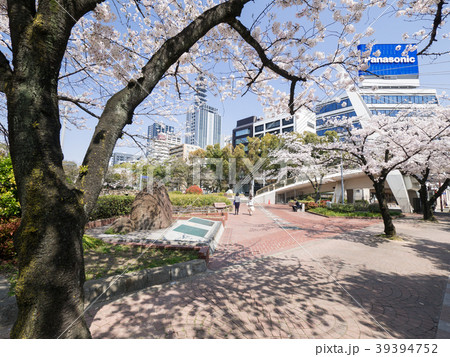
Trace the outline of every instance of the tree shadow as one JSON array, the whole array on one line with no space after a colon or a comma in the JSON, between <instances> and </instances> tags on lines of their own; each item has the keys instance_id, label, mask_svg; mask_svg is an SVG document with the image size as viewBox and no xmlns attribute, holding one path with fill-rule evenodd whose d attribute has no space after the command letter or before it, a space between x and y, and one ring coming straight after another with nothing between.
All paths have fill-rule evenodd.
<instances>
[{"instance_id":1,"label":"tree shadow","mask_svg":"<svg viewBox=\"0 0 450 357\"><path fill-rule=\"evenodd\" d=\"M86 318L94 338L390 338L434 338L436 331L446 278L438 275L390 275L367 269L362 266L349 268L343 260L325 257L320 262L320 266L326 266L328 271L323 271L316 262L303 263L294 258L272 258L257 259L240 266L233 266L218 272L210 272L173 284L167 284L158 288L151 288L112 302L95 305Z\"/></svg>"}]
</instances>

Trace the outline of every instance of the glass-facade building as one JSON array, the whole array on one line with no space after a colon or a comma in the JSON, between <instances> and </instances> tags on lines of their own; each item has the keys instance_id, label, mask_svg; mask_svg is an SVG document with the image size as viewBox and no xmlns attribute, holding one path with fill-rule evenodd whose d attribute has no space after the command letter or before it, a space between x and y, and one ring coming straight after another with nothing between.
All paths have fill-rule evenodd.
<instances>
[{"instance_id":1,"label":"glass-facade building","mask_svg":"<svg viewBox=\"0 0 450 357\"><path fill-rule=\"evenodd\" d=\"M166 124L159 123L155 123L149 126L148 127L148 138L151 139L156 137L160 134L174 134L175 130L173 126L166 125Z\"/></svg>"},{"instance_id":2,"label":"glass-facade building","mask_svg":"<svg viewBox=\"0 0 450 357\"><path fill-rule=\"evenodd\" d=\"M372 115L386 115L395 116L402 110L408 109L417 104L438 104L436 89L421 89L419 81L419 70L416 51L408 48L408 44L380 44L373 47L369 56L364 59L369 65L366 71L358 73L365 78L360 81L357 91L348 91L341 96L319 103L316 107L316 119L317 135L322 136L329 130L341 131L338 126L331 126L328 122L332 119L355 117L354 126L364 125L363 118ZM365 45L360 45L361 54L365 51Z\"/></svg>"},{"instance_id":3,"label":"glass-facade building","mask_svg":"<svg viewBox=\"0 0 450 357\"><path fill-rule=\"evenodd\" d=\"M187 113L186 122L186 132L185 143L191 145L196 145L204 149L209 145L220 144L221 142L221 117L218 113L218 109L212 107L206 104L202 104L195 106L193 110Z\"/></svg>"},{"instance_id":4,"label":"glass-facade building","mask_svg":"<svg viewBox=\"0 0 450 357\"><path fill-rule=\"evenodd\" d=\"M293 115L288 114L276 115L268 115L264 118L259 118L254 116L239 120L236 126L233 130L232 145L234 147L240 144L244 144L244 149L247 150L248 141L248 137L256 137L261 138L266 134L270 134L274 135L294 132L303 133L304 131L315 132L315 113L303 108L300 111Z\"/></svg>"}]
</instances>

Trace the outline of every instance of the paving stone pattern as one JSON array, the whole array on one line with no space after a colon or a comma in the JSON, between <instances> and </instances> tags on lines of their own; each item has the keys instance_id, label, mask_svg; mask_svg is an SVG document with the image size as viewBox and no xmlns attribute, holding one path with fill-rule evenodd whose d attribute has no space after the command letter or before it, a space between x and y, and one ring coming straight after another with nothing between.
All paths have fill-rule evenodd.
<instances>
[{"instance_id":1,"label":"paving stone pattern","mask_svg":"<svg viewBox=\"0 0 450 357\"><path fill-rule=\"evenodd\" d=\"M94 338L435 338L449 273L450 247L448 236L450 225L448 220L439 225L418 222L417 217L396 221L397 230L405 238L401 241L388 241L377 236L383 231L380 221L366 220L329 219L304 213L291 213L285 206L271 205L257 209L253 217L243 214L236 216L230 215L222 240L210 261L210 272L178 282L144 290L112 302L95 305L88 313L88 322Z\"/></svg>"}]
</instances>

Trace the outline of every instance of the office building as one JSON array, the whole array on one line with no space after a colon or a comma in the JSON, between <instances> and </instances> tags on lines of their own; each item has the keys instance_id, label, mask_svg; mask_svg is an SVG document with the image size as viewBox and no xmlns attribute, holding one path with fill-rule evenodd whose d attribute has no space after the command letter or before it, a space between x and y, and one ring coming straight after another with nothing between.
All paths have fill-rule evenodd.
<instances>
[{"instance_id":1,"label":"office building","mask_svg":"<svg viewBox=\"0 0 450 357\"><path fill-rule=\"evenodd\" d=\"M159 134L158 136L150 140L147 149L147 158L154 161L161 162L167 160L170 156L170 149L177 146L181 145L181 137L176 135L168 134Z\"/></svg>"},{"instance_id":2,"label":"office building","mask_svg":"<svg viewBox=\"0 0 450 357\"><path fill-rule=\"evenodd\" d=\"M257 118L256 116L252 116L237 121L236 128L233 129L232 134L232 143L233 147L234 147L240 144L244 144L245 150L247 150L248 143L248 137L253 137L253 132L254 122L256 122Z\"/></svg>"},{"instance_id":3,"label":"office building","mask_svg":"<svg viewBox=\"0 0 450 357\"><path fill-rule=\"evenodd\" d=\"M182 144L170 148L169 150L169 154L171 157L183 159L185 162L189 162L189 154L194 151L195 151L201 148L199 146L186 144Z\"/></svg>"},{"instance_id":4,"label":"office building","mask_svg":"<svg viewBox=\"0 0 450 357\"><path fill-rule=\"evenodd\" d=\"M136 158L134 154L120 153L116 152L112 154L110 161L110 165L112 166L128 162L134 162Z\"/></svg>"},{"instance_id":5,"label":"office building","mask_svg":"<svg viewBox=\"0 0 450 357\"><path fill-rule=\"evenodd\" d=\"M273 135L294 132L303 133L304 131L315 132L315 113L303 108L293 115L287 114L278 115L274 114L269 114L264 118L259 118L254 116L239 120L236 127L233 131L232 143L234 147L239 144L243 144L246 150L248 143L247 137L262 137L266 134L269 133Z\"/></svg>"},{"instance_id":6,"label":"office building","mask_svg":"<svg viewBox=\"0 0 450 357\"><path fill-rule=\"evenodd\" d=\"M160 134L174 134L175 130L173 126L171 126L161 123L153 123L152 125L148 126L148 138L151 139L156 137Z\"/></svg>"},{"instance_id":7,"label":"office building","mask_svg":"<svg viewBox=\"0 0 450 357\"><path fill-rule=\"evenodd\" d=\"M186 130L185 143L191 145L195 145L205 149L208 145L221 144L221 124L222 118L218 113L218 109L212 107L206 104L206 90L204 84L202 84L202 78L200 78L196 85L196 90L195 103L192 110L187 113L186 120Z\"/></svg>"},{"instance_id":8,"label":"office building","mask_svg":"<svg viewBox=\"0 0 450 357\"><path fill-rule=\"evenodd\" d=\"M355 126L364 125L364 117L380 114L395 116L402 110L408 109L415 104L437 104L436 90L420 88L417 51L407 51L406 44L382 44L373 46L370 56L365 59L368 65L367 71L360 71L359 75L365 77L360 82L357 91L347 91L342 95L318 104L316 108L316 117L317 135L322 136L329 130L339 131L339 127L328 124L329 119L355 117ZM360 45L359 49L363 54L366 49L366 45Z\"/></svg>"}]
</instances>

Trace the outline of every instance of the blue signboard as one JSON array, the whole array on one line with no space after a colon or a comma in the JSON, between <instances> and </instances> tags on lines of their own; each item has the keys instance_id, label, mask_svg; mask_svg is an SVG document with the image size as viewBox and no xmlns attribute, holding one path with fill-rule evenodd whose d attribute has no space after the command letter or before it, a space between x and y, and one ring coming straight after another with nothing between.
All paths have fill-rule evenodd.
<instances>
[{"instance_id":1,"label":"blue signboard","mask_svg":"<svg viewBox=\"0 0 450 357\"><path fill-rule=\"evenodd\" d=\"M417 50L409 51L405 51L406 47L415 46L410 44L375 44L372 48L370 56L363 59L370 65L366 71L359 71L359 75L370 76L419 76ZM362 44L357 47L361 54L366 51L366 44Z\"/></svg>"}]
</instances>

